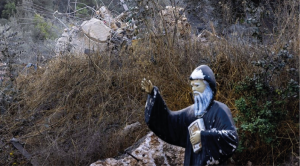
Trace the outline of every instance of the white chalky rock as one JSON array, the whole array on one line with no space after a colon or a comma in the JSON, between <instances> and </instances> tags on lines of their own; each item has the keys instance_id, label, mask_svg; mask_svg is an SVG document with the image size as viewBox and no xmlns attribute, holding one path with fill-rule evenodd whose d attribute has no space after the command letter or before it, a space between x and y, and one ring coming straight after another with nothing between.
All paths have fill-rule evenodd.
<instances>
[{"instance_id":1,"label":"white chalky rock","mask_svg":"<svg viewBox=\"0 0 300 166\"><path fill-rule=\"evenodd\" d=\"M86 21L85 21L81 24L81 28L85 35L86 35L90 38L96 40L94 41L102 42L106 42L111 34L110 31L112 30L104 24L104 22L98 19L94 18L90 19L92 20Z\"/></svg>"},{"instance_id":2,"label":"white chalky rock","mask_svg":"<svg viewBox=\"0 0 300 166\"><path fill-rule=\"evenodd\" d=\"M100 160L90 165L91 166L109 166L116 165L125 166L129 165L144 166L167 165L165 166L174 165L183 165L184 157L184 148L182 148L175 146L170 145L161 140L151 132L146 136L147 137L141 139L142 141L136 149L130 150L130 154L132 155L139 160L140 161L138 161L131 156L130 155L126 155L119 157L120 159L118 160L111 158L103 160Z\"/></svg>"}]
</instances>

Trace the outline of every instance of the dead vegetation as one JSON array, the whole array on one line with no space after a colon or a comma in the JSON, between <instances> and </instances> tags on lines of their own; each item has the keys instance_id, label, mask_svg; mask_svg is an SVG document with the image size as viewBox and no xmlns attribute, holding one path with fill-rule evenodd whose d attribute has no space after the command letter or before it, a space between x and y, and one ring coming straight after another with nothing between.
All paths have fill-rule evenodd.
<instances>
[{"instance_id":1,"label":"dead vegetation","mask_svg":"<svg viewBox=\"0 0 300 166\"><path fill-rule=\"evenodd\" d=\"M24 147L42 165L85 165L103 158L115 156L124 152L122 151L147 133L148 130L144 123L144 107L146 96L140 89L140 80L145 77L152 80L160 89L169 107L174 111L188 106L191 102L189 94L190 90L188 79L191 72L195 67L201 64L209 64L215 73L218 87L217 99L227 104L235 116L238 112L234 104L238 97L234 90L237 83L247 76L251 76L255 69L250 61L259 59L266 49L258 46L252 46L229 42L224 39L216 39L210 42L209 46L192 40L185 42L179 42L172 46L167 38L148 38L149 40L140 40L131 52L125 51L118 56L106 54L96 54L89 56L71 56L61 57L53 60L44 67L27 75L20 75L15 83L19 93L15 103L1 118L2 123L0 130L5 146L2 146L1 164L11 164L16 163L20 164L29 163L18 151L14 150L8 140L15 138L22 142ZM249 143L249 149L242 153L237 153L234 159L239 158L237 164L244 164L249 160L255 163L271 164L273 160L268 155L277 156L278 161L283 156L293 150L293 154L299 155L295 148L300 144L295 138L299 133L295 120L286 120L277 132L282 133L283 140L285 149L268 149L264 144ZM121 135L124 126L138 121L142 124L142 129L127 135ZM291 101L291 116L296 115L300 101ZM299 57L295 56L294 62L289 65L297 68ZM281 81L273 83L280 86ZM274 46L275 50L280 48ZM298 50L294 50L296 54Z\"/></svg>"},{"instance_id":2,"label":"dead vegetation","mask_svg":"<svg viewBox=\"0 0 300 166\"><path fill-rule=\"evenodd\" d=\"M287 20L289 24L282 27L281 32L272 36L273 42L263 46L259 44L248 43L216 36L215 32L211 32L205 43L191 38L184 40L174 39L175 35L165 36L147 36L134 42L133 47L129 49L123 48L118 55L108 53L98 53L90 55L70 55L56 58L42 67L25 75L21 74L17 77L14 85L16 92L13 104L10 104L6 112L0 116L1 121L0 128L0 165L31 165L33 160L41 165L87 165L98 160L123 154L124 150L146 134L148 130L144 122L144 107L147 95L141 91L140 84L142 78L150 79L160 90L170 110L178 110L191 104L190 94L189 76L195 67L202 64L208 64L213 70L216 77L218 89L216 99L228 105L235 117L240 113L234 102L241 96L235 92L235 88L239 82L244 80L246 76L250 77L260 69L250 63L259 60L267 54L273 52L278 53L288 42L290 46L288 51L294 55L290 62L279 75L275 75L272 79L272 87L284 87L291 78L299 82L299 25L295 25L300 21L294 15ZM278 138L276 146L271 146L260 141L258 136L245 133L249 141L242 144L246 149L233 155L234 165L244 165L249 161L256 165L275 165L285 162L290 157L299 157L299 120L299 97L288 100L288 116L282 121L275 132ZM29 153L33 156L31 161L27 160L9 141L15 137ZM142 129L123 135L123 127L139 121L142 125ZM296 68L296 74L292 75L285 69ZM240 127L238 120L236 125Z\"/></svg>"}]
</instances>

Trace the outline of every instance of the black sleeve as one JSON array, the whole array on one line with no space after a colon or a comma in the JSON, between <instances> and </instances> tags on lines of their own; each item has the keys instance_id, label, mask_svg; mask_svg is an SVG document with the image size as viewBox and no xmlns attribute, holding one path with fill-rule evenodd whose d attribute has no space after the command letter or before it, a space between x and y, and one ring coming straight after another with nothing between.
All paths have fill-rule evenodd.
<instances>
[{"instance_id":1,"label":"black sleeve","mask_svg":"<svg viewBox=\"0 0 300 166\"><path fill-rule=\"evenodd\" d=\"M157 87L154 87L152 94L148 95L145 111L145 119L146 123L148 126L156 135L167 143L179 146L184 147L186 146L187 134L187 125L186 121L187 115L187 111L189 107L185 109L178 111L170 111L167 107L159 92Z\"/></svg>"},{"instance_id":2,"label":"black sleeve","mask_svg":"<svg viewBox=\"0 0 300 166\"><path fill-rule=\"evenodd\" d=\"M209 118L211 122L215 121L214 127L208 130L202 131L201 132L201 141L203 149L204 150L207 155L208 153L207 161L204 163L211 162L216 162L220 163L223 162L231 156L236 149L238 145L238 136L235 128L230 116L229 117L225 110L221 109L219 109L216 114L213 118Z\"/></svg>"}]
</instances>

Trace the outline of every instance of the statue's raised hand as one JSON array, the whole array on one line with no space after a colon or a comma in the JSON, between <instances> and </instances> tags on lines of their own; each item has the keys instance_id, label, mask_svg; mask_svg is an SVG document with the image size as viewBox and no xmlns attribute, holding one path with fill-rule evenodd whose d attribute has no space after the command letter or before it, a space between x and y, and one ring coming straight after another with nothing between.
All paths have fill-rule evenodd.
<instances>
[{"instance_id":1,"label":"statue's raised hand","mask_svg":"<svg viewBox=\"0 0 300 166\"><path fill-rule=\"evenodd\" d=\"M153 89L153 85L151 81L150 80L146 80L145 77L141 82L142 89L146 91L144 92L147 92L149 95L151 93Z\"/></svg>"}]
</instances>

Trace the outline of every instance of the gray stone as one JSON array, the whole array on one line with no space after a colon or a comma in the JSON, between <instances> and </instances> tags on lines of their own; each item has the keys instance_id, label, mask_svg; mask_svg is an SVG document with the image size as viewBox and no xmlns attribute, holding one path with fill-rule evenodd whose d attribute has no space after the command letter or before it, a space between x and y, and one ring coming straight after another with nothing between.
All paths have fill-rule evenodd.
<instances>
[{"instance_id":1,"label":"gray stone","mask_svg":"<svg viewBox=\"0 0 300 166\"><path fill-rule=\"evenodd\" d=\"M112 30L104 24L104 22L98 19L94 18L92 18L92 19L88 21L84 21L81 25L81 28L85 35L86 35L90 38L98 42L106 42L111 34L110 31Z\"/></svg>"}]
</instances>

